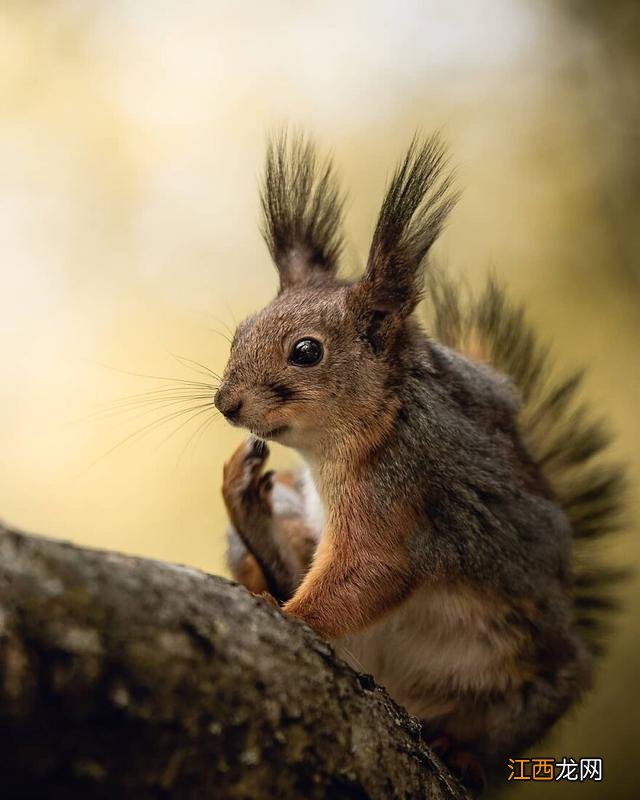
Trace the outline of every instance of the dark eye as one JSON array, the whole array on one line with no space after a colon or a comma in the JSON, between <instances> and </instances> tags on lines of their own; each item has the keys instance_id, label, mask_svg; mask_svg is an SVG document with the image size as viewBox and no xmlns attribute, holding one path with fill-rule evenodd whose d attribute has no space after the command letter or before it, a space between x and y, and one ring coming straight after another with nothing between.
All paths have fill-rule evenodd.
<instances>
[{"instance_id":1,"label":"dark eye","mask_svg":"<svg viewBox=\"0 0 640 800\"><path fill-rule=\"evenodd\" d=\"M321 359L323 355L323 349L320 342L311 338L304 338L295 343L289 357L289 363L294 365L307 367L317 364Z\"/></svg>"}]
</instances>

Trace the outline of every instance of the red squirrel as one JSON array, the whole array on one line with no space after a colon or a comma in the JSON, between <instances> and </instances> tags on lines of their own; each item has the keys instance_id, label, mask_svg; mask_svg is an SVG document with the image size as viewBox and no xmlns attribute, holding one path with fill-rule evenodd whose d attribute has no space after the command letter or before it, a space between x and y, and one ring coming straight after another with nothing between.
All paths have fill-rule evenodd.
<instances>
[{"instance_id":1,"label":"red squirrel","mask_svg":"<svg viewBox=\"0 0 640 800\"><path fill-rule=\"evenodd\" d=\"M281 281L276 298L237 327L215 405L228 421L253 433L225 465L223 494L230 518L229 563L234 577L254 592L270 592L286 614L304 620L358 670L369 673L422 722L425 736L471 785L506 770L508 761L539 740L589 686L610 588L605 570L575 557L583 540L597 538L615 525L620 507L621 471L599 458L609 441L601 426L575 405L579 376L552 382L548 357L522 315L492 279L476 298L427 267L427 257L456 201L446 155L438 137L414 139L387 187L363 276L351 281L339 278L343 201L330 161L321 161L308 139L281 134L269 144L262 190L263 234ZM266 472L267 439L296 449L306 464L298 473ZM417 310L423 293L430 312L425 330Z\"/></svg>"}]
</instances>

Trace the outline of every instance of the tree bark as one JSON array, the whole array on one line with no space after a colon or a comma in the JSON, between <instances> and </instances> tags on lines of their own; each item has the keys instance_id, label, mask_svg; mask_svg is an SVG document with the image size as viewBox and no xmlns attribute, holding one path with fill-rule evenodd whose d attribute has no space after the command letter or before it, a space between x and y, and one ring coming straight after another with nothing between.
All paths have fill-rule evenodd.
<instances>
[{"instance_id":1,"label":"tree bark","mask_svg":"<svg viewBox=\"0 0 640 800\"><path fill-rule=\"evenodd\" d=\"M419 725L367 676L359 675L335 657L330 647L303 624L285 617L274 607L224 579L181 566L87 549L24 534L0 526L0 796L8 798L267 798L465 798L465 792L421 741Z\"/></svg>"}]
</instances>

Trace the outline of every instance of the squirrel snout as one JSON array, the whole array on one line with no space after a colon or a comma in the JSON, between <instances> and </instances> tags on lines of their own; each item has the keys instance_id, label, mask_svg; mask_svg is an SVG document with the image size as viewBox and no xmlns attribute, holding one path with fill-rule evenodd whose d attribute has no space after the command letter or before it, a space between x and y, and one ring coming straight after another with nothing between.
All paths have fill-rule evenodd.
<instances>
[{"instance_id":1,"label":"squirrel snout","mask_svg":"<svg viewBox=\"0 0 640 800\"><path fill-rule=\"evenodd\" d=\"M230 394L227 392L219 389L214 398L214 403L218 410L230 421L235 421L238 419L243 403L242 399Z\"/></svg>"}]
</instances>

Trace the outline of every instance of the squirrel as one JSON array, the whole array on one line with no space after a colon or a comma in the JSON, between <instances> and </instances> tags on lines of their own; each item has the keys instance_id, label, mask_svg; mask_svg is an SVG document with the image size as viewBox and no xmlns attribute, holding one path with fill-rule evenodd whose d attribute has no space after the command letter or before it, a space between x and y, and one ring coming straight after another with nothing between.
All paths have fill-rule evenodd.
<instances>
[{"instance_id":1,"label":"squirrel","mask_svg":"<svg viewBox=\"0 0 640 800\"><path fill-rule=\"evenodd\" d=\"M429 266L428 255L457 199L447 153L439 136L415 136L387 186L363 275L354 281L339 278L344 200L330 159L321 159L310 139L285 132L270 139L261 189L262 231L279 276L279 293L267 306L238 325L214 404L229 422L252 432L224 466L223 495L230 519L228 561L234 578L255 593L269 592L285 614L305 621L357 670L368 673L421 722L425 738L467 785L476 790L507 771L507 761L536 743L590 686L618 576L597 563L587 544L619 525L624 474L621 468L601 460L609 441L606 429L575 399L582 373L553 380L548 353L528 326L522 307L510 303L494 277L475 296ZM276 473L264 469L269 452L265 439L296 449L306 466L298 471ZM425 324L417 309L423 297L429 309Z\"/></svg>"}]
</instances>

